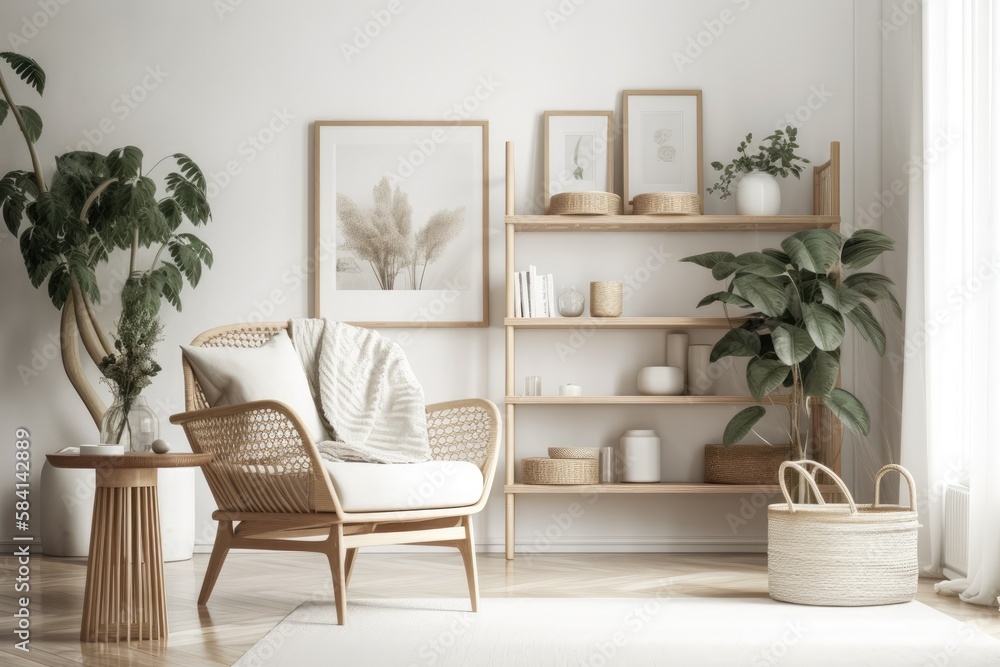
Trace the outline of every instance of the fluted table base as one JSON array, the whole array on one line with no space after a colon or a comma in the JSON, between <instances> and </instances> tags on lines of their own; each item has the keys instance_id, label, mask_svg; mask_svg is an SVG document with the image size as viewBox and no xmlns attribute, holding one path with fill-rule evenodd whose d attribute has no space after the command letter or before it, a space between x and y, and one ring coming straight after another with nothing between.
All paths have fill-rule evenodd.
<instances>
[{"instance_id":1,"label":"fluted table base","mask_svg":"<svg viewBox=\"0 0 1000 667\"><path fill-rule=\"evenodd\" d=\"M113 642L135 639L155 640L168 637L157 492L157 470L153 468L98 468L81 631L81 642Z\"/></svg>"}]
</instances>

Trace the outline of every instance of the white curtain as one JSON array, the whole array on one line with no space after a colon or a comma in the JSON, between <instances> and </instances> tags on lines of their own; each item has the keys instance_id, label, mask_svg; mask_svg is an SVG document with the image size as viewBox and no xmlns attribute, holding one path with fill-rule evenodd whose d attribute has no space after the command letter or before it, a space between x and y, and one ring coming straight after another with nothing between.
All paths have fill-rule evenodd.
<instances>
[{"instance_id":1,"label":"white curtain","mask_svg":"<svg viewBox=\"0 0 1000 667\"><path fill-rule=\"evenodd\" d=\"M922 121L914 123L913 164L924 172L911 190L901 460L917 476L921 524L921 563L926 574L941 573L944 492L946 485L967 480L970 490L969 578L945 583L938 590L960 594L964 601L994 605L1000 592L1000 42L1000 4L993 0L925 0L922 19L922 85L917 87Z\"/></svg>"}]
</instances>

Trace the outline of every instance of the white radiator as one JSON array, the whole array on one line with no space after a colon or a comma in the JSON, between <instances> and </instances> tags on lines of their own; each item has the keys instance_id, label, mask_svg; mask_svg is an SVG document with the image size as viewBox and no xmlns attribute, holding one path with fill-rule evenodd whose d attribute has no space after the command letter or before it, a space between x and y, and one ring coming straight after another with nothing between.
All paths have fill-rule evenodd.
<instances>
[{"instance_id":1,"label":"white radiator","mask_svg":"<svg viewBox=\"0 0 1000 667\"><path fill-rule=\"evenodd\" d=\"M969 499L969 489L963 486L949 485L945 490L942 560L943 573L950 579L965 578L968 573Z\"/></svg>"}]
</instances>

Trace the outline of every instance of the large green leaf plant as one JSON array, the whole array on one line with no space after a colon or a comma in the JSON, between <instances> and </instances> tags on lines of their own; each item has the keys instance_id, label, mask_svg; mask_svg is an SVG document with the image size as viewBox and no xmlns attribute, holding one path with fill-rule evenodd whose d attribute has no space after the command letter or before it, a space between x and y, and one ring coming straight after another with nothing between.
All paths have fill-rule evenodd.
<instances>
[{"instance_id":1,"label":"large green leaf plant","mask_svg":"<svg viewBox=\"0 0 1000 667\"><path fill-rule=\"evenodd\" d=\"M212 250L194 234L182 230L183 222L201 226L212 218L206 194L206 179L197 165L185 155L177 152L144 171L142 150L129 145L106 154L76 150L57 157L54 172L48 180L35 147L42 133L42 120L38 113L28 106L17 105L0 70L0 124L13 117L26 143L32 164L31 170L12 170L0 179L0 207L7 230L17 238L31 284L36 288L46 284L48 296L55 307L62 310L61 331L62 358L68 375L99 427L104 411L103 402L86 380L79 362L78 337L96 365L104 371L120 363L119 356L131 354L117 334L113 344L99 322L92 304L102 299L95 271L118 251L128 252L129 271L124 292L130 295L130 307L125 312L156 320L162 298L180 311L180 296L185 280L193 287L198 284L204 267L213 265ZM34 60L13 52L1 52L0 57L21 80L42 96L46 81L45 73ZM158 197L153 171L167 159L177 166L165 175L163 195ZM140 266L140 248L156 248L152 262ZM117 395L124 388L105 375ZM154 362L145 372L153 375L158 369ZM120 320L117 328L130 325Z\"/></svg>"},{"instance_id":2,"label":"large green leaf plant","mask_svg":"<svg viewBox=\"0 0 1000 667\"><path fill-rule=\"evenodd\" d=\"M849 321L880 355L885 353L886 335L875 314L880 304L887 304L898 318L903 313L889 278L876 272L856 272L843 277L844 269L854 270L866 267L894 245L892 239L879 231L864 229L854 232L849 238L836 231L819 229L798 232L783 240L780 248L735 255L729 252L710 252L682 259L709 269L717 280L728 280L726 289L704 297L698 307L721 302L729 315L728 305L753 310L742 325L732 329L715 344L710 357L713 362L728 357L747 357L746 381L751 395L759 402L779 391L788 391L793 458L802 459L809 453L808 419L815 401L821 401L850 431L867 436L870 429L870 416L862 403L853 394L837 386L841 360L841 347ZM756 404L737 413L725 428L723 444L727 446L742 440L765 414L765 407Z\"/></svg>"}]
</instances>

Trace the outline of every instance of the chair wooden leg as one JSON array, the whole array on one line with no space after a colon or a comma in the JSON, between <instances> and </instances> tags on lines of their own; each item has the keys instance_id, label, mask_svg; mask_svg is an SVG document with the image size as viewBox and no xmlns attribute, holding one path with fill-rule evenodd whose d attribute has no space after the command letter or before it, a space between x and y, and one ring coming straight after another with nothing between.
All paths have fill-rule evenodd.
<instances>
[{"instance_id":1,"label":"chair wooden leg","mask_svg":"<svg viewBox=\"0 0 1000 667\"><path fill-rule=\"evenodd\" d=\"M466 533L466 537L464 541L460 543L459 550L462 556L466 570L472 611L477 613L479 601L479 587L472 517L467 515L463 519L463 523Z\"/></svg>"},{"instance_id":2,"label":"chair wooden leg","mask_svg":"<svg viewBox=\"0 0 1000 667\"><path fill-rule=\"evenodd\" d=\"M357 558L358 548L351 548L346 550L345 581L345 589L349 585L354 566Z\"/></svg>"},{"instance_id":3,"label":"chair wooden leg","mask_svg":"<svg viewBox=\"0 0 1000 667\"><path fill-rule=\"evenodd\" d=\"M338 524L330 528L330 536L327 541L327 548L326 553L330 564L333 580L334 596L337 613L337 625L344 625L346 613L346 587L347 551L344 545L344 533L342 524Z\"/></svg>"},{"instance_id":4,"label":"chair wooden leg","mask_svg":"<svg viewBox=\"0 0 1000 667\"><path fill-rule=\"evenodd\" d=\"M207 604L224 562L228 554L233 536L233 527L231 521L219 521L217 534L208 566L198 600L198 605L203 606Z\"/></svg>"}]
</instances>

